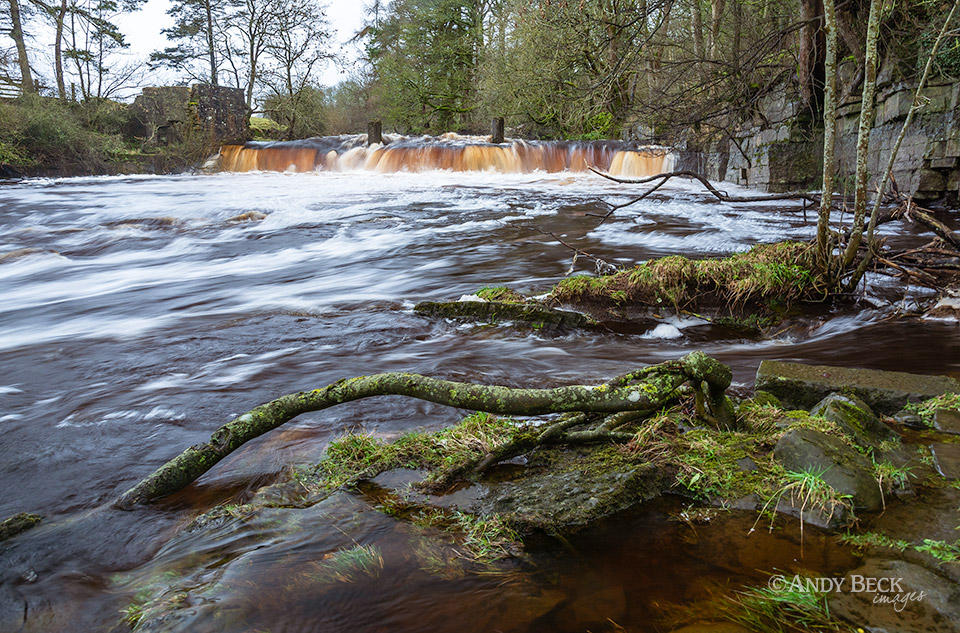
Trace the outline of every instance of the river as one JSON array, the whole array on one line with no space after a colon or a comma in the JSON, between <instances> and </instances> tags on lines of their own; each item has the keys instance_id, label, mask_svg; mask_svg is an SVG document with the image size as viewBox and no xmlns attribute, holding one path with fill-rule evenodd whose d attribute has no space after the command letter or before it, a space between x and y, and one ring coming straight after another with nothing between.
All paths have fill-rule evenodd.
<instances>
[{"instance_id":1,"label":"river","mask_svg":"<svg viewBox=\"0 0 960 633\"><path fill-rule=\"evenodd\" d=\"M634 190L584 173L377 173L361 172L244 173L26 180L0 186L0 518L24 511L42 513L50 524L96 515L64 536L42 526L1 547L0 631L107 631L115 628L128 595L114 574L145 565L189 517L271 480L289 464L317 459L327 442L349 428L389 436L414 428L437 429L457 421L463 412L395 397L366 400L303 416L227 460L177 499L153 508L124 513L101 508L153 469L236 415L277 396L361 374L403 370L458 380L521 386L598 382L631 368L701 349L732 366L736 388L749 389L759 362L764 358L959 375L956 325L887 318L928 292L880 277L872 280L882 301L836 310L813 309L807 325L762 340L708 336L688 316L646 335L579 333L549 336L503 327L477 327L422 318L411 311L415 301L455 299L486 285L506 284L521 291L542 292L566 274L573 253L535 228L555 234L608 261L625 264L674 253L702 257L746 249L753 243L811 237L815 221L796 204L720 204L693 185L674 182L595 229L604 202L623 203ZM621 587L611 600L629 630L641 630L653 599L688 598L696 581L735 578L756 561L724 566L685 552L681 529L662 508L616 520L580 542L576 567L548 545L539 566L562 570L565 602L535 623L511 615L514 630L564 630L558 613L592 591L578 586L588 576ZM267 600L253 589L220 594L221 604L262 602L263 618L222 626L203 608L184 631L347 631L464 630L501 593L491 580L419 581L401 565L373 600L365 591L326 593L314 600ZM351 539L400 549L389 520L370 511L356 525L334 512L311 546L278 536L273 550L327 552L349 530ZM928 239L913 226L897 221L882 228L894 243L921 244ZM788 564L778 540L757 547L767 568ZM657 581L664 565L677 565L677 580L665 588ZM231 220L252 211L266 216L258 220ZM599 548L617 538L619 547Z\"/></svg>"}]
</instances>

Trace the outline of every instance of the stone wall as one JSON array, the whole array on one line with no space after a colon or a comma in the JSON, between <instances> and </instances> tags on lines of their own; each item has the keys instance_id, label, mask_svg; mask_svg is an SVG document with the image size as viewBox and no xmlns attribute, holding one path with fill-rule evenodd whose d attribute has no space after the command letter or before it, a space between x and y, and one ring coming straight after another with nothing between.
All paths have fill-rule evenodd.
<instances>
[{"instance_id":1,"label":"stone wall","mask_svg":"<svg viewBox=\"0 0 960 633\"><path fill-rule=\"evenodd\" d=\"M699 160L701 169L711 178L775 192L805 189L820 189L822 167L822 131L803 124L804 115L796 101L785 93L768 97L750 120L734 132L733 138L713 142ZM923 93L929 101L915 118L898 153L893 175L900 191L914 196L917 200L956 203L960 197L960 82L930 85ZM913 98L913 87L903 83L887 83L878 89L868 164L870 172L875 177L882 175ZM859 95L846 99L838 109L837 135L838 190L851 190L856 161L856 141L860 110ZM872 180L869 186L873 191L876 185Z\"/></svg>"},{"instance_id":2,"label":"stone wall","mask_svg":"<svg viewBox=\"0 0 960 633\"><path fill-rule=\"evenodd\" d=\"M144 139L145 145L163 146L172 143L193 140L213 149L227 143L242 143L248 139L248 113L242 89L204 84L196 84L189 88L180 86L144 88L131 106L134 122L132 131L133 135Z\"/></svg>"}]
</instances>

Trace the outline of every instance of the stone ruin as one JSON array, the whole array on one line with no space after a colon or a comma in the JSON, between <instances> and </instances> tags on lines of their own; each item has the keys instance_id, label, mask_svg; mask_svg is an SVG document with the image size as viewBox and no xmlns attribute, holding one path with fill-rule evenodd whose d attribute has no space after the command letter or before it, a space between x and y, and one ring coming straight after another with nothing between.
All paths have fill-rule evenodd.
<instances>
[{"instance_id":1,"label":"stone ruin","mask_svg":"<svg viewBox=\"0 0 960 633\"><path fill-rule=\"evenodd\" d=\"M198 135L206 147L212 149L228 143L242 143L248 139L249 112L242 89L204 84L196 84L192 86L145 87L131 106L133 117L131 135L144 139L144 146L163 146L195 139Z\"/></svg>"}]
</instances>

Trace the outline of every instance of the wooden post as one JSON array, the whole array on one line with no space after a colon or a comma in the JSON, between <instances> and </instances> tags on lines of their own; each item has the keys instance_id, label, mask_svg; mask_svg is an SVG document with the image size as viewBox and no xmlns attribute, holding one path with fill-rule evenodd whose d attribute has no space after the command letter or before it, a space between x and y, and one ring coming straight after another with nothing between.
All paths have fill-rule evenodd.
<instances>
[{"instance_id":1,"label":"wooden post","mask_svg":"<svg viewBox=\"0 0 960 633\"><path fill-rule=\"evenodd\" d=\"M383 144L382 133L382 126L381 121L372 121L368 123L367 141L367 145L379 144Z\"/></svg>"},{"instance_id":2,"label":"wooden post","mask_svg":"<svg viewBox=\"0 0 960 633\"><path fill-rule=\"evenodd\" d=\"M492 120L491 143L496 144L504 143L504 117L497 117Z\"/></svg>"}]
</instances>

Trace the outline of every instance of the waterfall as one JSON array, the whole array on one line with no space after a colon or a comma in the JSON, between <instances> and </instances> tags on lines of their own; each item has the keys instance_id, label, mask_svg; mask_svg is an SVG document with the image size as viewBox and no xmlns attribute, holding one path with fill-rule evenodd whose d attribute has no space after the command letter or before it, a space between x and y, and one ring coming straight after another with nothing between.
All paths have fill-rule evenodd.
<instances>
[{"instance_id":1,"label":"waterfall","mask_svg":"<svg viewBox=\"0 0 960 633\"><path fill-rule=\"evenodd\" d=\"M535 172L585 171L591 167L625 177L644 177L671 169L672 156L668 147L642 146L620 141L511 141L501 144L491 144L483 138L447 134L440 137L396 138L386 145L364 146L364 135L352 136L322 137L288 142L249 142L243 145L227 145L221 148L221 170L226 171L290 171L294 172L363 170L382 173L406 171L415 172L438 170L463 171L488 171L518 173Z\"/></svg>"}]
</instances>

